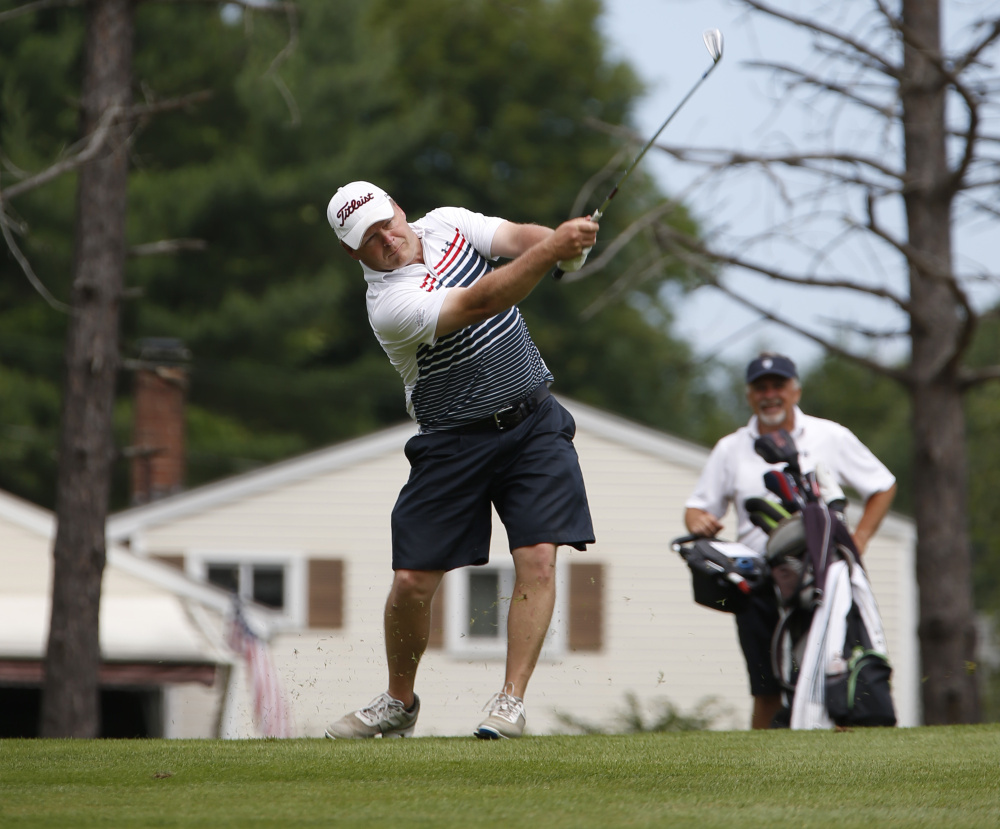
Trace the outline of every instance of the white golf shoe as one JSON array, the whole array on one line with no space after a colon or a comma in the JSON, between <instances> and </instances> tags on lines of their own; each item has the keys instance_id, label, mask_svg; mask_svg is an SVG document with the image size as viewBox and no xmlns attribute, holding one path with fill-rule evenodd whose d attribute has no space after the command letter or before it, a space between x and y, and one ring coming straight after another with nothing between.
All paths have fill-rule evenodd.
<instances>
[{"instance_id":1,"label":"white golf shoe","mask_svg":"<svg viewBox=\"0 0 1000 829\"><path fill-rule=\"evenodd\" d=\"M513 684L509 683L503 690L495 695L483 709L489 711L487 718L481 722L474 735L480 739L512 739L522 736L525 725L525 716L523 700L508 693L508 688L513 692Z\"/></svg>"},{"instance_id":2,"label":"white golf shoe","mask_svg":"<svg viewBox=\"0 0 1000 829\"><path fill-rule=\"evenodd\" d=\"M408 711L402 702L393 698L387 693L383 693L362 709L350 713L326 728L325 737L333 739L362 739L379 737L386 738L396 738L411 737L419 711L419 699L415 694L412 709Z\"/></svg>"}]
</instances>

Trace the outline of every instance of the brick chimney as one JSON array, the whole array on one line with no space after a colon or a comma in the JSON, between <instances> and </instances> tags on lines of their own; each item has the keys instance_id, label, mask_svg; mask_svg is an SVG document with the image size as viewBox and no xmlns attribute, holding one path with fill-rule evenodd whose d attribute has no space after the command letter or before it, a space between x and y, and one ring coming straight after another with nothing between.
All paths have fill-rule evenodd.
<instances>
[{"instance_id":1,"label":"brick chimney","mask_svg":"<svg viewBox=\"0 0 1000 829\"><path fill-rule=\"evenodd\" d=\"M131 459L131 500L133 505L145 504L179 491L183 488L185 460L184 406L187 388L187 364L190 354L179 339L150 338L139 341L139 358L128 363L134 370L134 405L132 444L125 452Z\"/></svg>"}]
</instances>

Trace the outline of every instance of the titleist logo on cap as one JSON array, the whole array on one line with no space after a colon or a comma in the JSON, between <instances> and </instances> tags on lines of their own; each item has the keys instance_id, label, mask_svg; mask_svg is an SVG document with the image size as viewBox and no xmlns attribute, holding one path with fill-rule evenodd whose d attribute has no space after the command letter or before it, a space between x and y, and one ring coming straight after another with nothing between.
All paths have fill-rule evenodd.
<instances>
[{"instance_id":1,"label":"titleist logo on cap","mask_svg":"<svg viewBox=\"0 0 1000 829\"><path fill-rule=\"evenodd\" d=\"M353 199L348 202L339 209L336 214L340 222L342 228L345 224L347 219L357 210L365 204L373 200L376 197L370 191L367 195L359 199Z\"/></svg>"}]
</instances>

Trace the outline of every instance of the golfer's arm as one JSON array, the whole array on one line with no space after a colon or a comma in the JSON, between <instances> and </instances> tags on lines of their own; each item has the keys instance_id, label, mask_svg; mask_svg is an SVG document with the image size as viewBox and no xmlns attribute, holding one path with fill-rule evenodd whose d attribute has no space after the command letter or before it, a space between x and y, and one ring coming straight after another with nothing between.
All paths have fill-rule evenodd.
<instances>
[{"instance_id":1,"label":"golfer's arm","mask_svg":"<svg viewBox=\"0 0 1000 829\"><path fill-rule=\"evenodd\" d=\"M550 228L534 224L519 224L505 221L497 228L492 241L491 252L493 256L509 259L515 259L533 246L547 239L553 235L554 231Z\"/></svg>"},{"instance_id":2,"label":"golfer's arm","mask_svg":"<svg viewBox=\"0 0 1000 829\"><path fill-rule=\"evenodd\" d=\"M486 319L521 302L566 253L566 244L576 239L580 231L562 225L558 231L536 225L520 225L504 221L494 236L491 252L495 255L513 259L480 279L469 288L451 288L444 300L434 334L439 337Z\"/></svg>"},{"instance_id":3,"label":"golfer's arm","mask_svg":"<svg viewBox=\"0 0 1000 829\"><path fill-rule=\"evenodd\" d=\"M688 530L692 534L707 537L714 537L722 528L722 523L712 514L700 509L694 508L686 508L684 515L684 522Z\"/></svg>"},{"instance_id":4,"label":"golfer's arm","mask_svg":"<svg viewBox=\"0 0 1000 829\"><path fill-rule=\"evenodd\" d=\"M889 489L875 493L867 500L862 516L853 533L853 539L860 554L864 552L871 538L875 533L889 510L894 499L897 487L894 483Z\"/></svg>"}]
</instances>

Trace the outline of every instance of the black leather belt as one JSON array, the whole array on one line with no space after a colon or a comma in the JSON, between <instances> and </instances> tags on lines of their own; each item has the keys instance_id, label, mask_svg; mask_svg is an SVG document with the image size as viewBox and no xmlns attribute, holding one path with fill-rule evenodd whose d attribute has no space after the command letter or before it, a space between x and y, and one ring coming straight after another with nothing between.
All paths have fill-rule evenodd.
<instances>
[{"instance_id":1,"label":"black leather belt","mask_svg":"<svg viewBox=\"0 0 1000 829\"><path fill-rule=\"evenodd\" d=\"M551 395L548 386L543 382L533 393L519 401L504 407L488 417L452 428L446 431L457 433L467 433L504 431L514 428L536 410L540 402Z\"/></svg>"}]
</instances>

